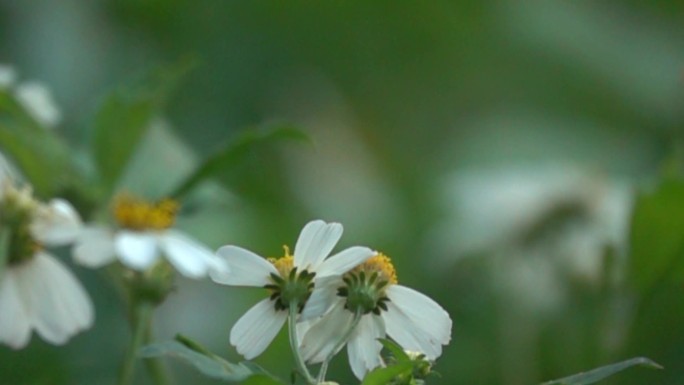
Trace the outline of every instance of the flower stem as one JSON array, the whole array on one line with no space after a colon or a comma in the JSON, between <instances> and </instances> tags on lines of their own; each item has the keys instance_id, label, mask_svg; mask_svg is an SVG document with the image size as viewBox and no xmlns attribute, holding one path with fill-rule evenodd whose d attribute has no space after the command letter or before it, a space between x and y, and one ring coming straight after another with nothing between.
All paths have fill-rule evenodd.
<instances>
[{"instance_id":1,"label":"flower stem","mask_svg":"<svg viewBox=\"0 0 684 385\"><path fill-rule=\"evenodd\" d=\"M317 384L324 382L329 363L335 355L348 341L354 331L360 320L362 315L361 311L357 310L354 314L354 317L348 328L326 358L321 365L317 379Z\"/></svg>"},{"instance_id":2,"label":"flower stem","mask_svg":"<svg viewBox=\"0 0 684 385\"><path fill-rule=\"evenodd\" d=\"M153 310L152 305L143 302L134 304L132 307L133 312L131 320L132 330L132 337L124 358L124 361L120 372L118 385L128 385L132 384L135 368L135 364L137 356L137 352L143 343L150 323Z\"/></svg>"},{"instance_id":3,"label":"flower stem","mask_svg":"<svg viewBox=\"0 0 684 385\"><path fill-rule=\"evenodd\" d=\"M307 383L311 385L315 385L318 384L308 370L301 355L298 344L297 330L296 325L296 320L298 313L298 305L296 301L292 301L289 306L288 321L289 342L294 355L296 365L298 370L304 377Z\"/></svg>"}]
</instances>

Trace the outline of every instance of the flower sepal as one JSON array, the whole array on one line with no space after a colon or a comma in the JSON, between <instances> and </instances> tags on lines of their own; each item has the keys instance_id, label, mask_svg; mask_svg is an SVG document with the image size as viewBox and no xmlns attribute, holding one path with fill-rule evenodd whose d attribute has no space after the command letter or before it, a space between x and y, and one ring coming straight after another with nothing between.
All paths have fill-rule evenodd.
<instances>
[{"instance_id":1,"label":"flower sepal","mask_svg":"<svg viewBox=\"0 0 684 385\"><path fill-rule=\"evenodd\" d=\"M158 305L163 302L174 287L174 270L172 266L164 260L160 260L150 268L142 272L126 268L122 276L130 297L133 302L143 302Z\"/></svg>"}]
</instances>

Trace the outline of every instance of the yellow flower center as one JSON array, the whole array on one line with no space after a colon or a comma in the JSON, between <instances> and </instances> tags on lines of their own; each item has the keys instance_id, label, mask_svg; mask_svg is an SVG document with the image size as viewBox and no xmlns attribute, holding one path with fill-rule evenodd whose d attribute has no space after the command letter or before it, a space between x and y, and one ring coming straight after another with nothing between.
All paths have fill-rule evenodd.
<instances>
[{"instance_id":1,"label":"yellow flower center","mask_svg":"<svg viewBox=\"0 0 684 385\"><path fill-rule=\"evenodd\" d=\"M378 274L378 281L386 281L390 284L397 284L398 282L396 270L389 257L381 253L377 253L376 255L370 258L363 263L356 267L350 272L354 273L365 272L367 276L371 276L374 272Z\"/></svg>"},{"instance_id":2,"label":"yellow flower center","mask_svg":"<svg viewBox=\"0 0 684 385\"><path fill-rule=\"evenodd\" d=\"M271 262L282 277L287 277L290 273L293 267L294 257L290 255L289 246L283 245L284 252L284 256L279 258L268 258L269 262Z\"/></svg>"},{"instance_id":3,"label":"yellow flower center","mask_svg":"<svg viewBox=\"0 0 684 385\"><path fill-rule=\"evenodd\" d=\"M174 223L179 204L175 201L167 198L153 203L144 201L127 194L121 194L115 198L114 202L113 213L117 222L121 227L134 230L163 230L171 227Z\"/></svg>"},{"instance_id":4,"label":"yellow flower center","mask_svg":"<svg viewBox=\"0 0 684 385\"><path fill-rule=\"evenodd\" d=\"M269 262L273 264L279 274L271 273L270 276L271 283L263 286L271 292L271 299L274 301L275 311L287 310L291 305L295 305L301 313L306 302L312 293L314 285L313 280L316 274L305 269L298 271L294 264L294 259L287 246L283 246L284 250L284 256L280 258L268 258Z\"/></svg>"}]
</instances>

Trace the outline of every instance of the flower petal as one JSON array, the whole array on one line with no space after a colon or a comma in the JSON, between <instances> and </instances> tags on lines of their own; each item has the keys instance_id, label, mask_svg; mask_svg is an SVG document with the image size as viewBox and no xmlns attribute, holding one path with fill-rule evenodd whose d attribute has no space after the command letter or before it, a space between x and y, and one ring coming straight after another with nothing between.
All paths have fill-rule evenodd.
<instances>
[{"instance_id":1,"label":"flower petal","mask_svg":"<svg viewBox=\"0 0 684 385\"><path fill-rule=\"evenodd\" d=\"M211 267L218 267L221 263L211 250L205 246L183 234L177 231L169 230L160 238L160 245L170 263L184 276L190 278L204 278Z\"/></svg>"},{"instance_id":2,"label":"flower petal","mask_svg":"<svg viewBox=\"0 0 684 385\"><path fill-rule=\"evenodd\" d=\"M446 311L430 298L412 289L399 285L393 285L387 288L387 295L390 300L387 304L388 310L382 314L389 335L399 343L404 349L418 351L424 353L428 359L434 360L442 353L442 345L448 344L451 338L452 321Z\"/></svg>"},{"instance_id":3,"label":"flower petal","mask_svg":"<svg viewBox=\"0 0 684 385\"><path fill-rule=\"evenodd\" d=\"M295 246L294 255L294 265L301 268L307 268L316 271L318 266L332 250L342 236L343 228L341 224L337 223L332 223L328 224L321 220L308 222L302 230Z\"/></svg>"},{"instance_id":4,"label":"flower petal","mask_svg":"<svg viewBox=\"0 0 684 385\"><path fill-rule=\"evenodd\" d=\"M303 356L305 360L311 363L318 363L324 361L347 331L353 319L353 314L344 308L344 301L338 300L333 306L330 311L311 327L304 336L300 347Z\"/></svg>"},{"instance_id":5,"label":"flower petal","mask_svg":"<svg viewBox=\"0 0 684 385\"><path fill-rule=\"evenodd\" d=\"M157 235L152 233L126 231L122 231L115 236L115 249L122 263L127 266L135 270L144 270L148 268L155 262L159 255L158 248L158 240Z\"/></svg>"},{"instance_id":6,"label":"flower petal","mask_svg":"<svg viewBox=\"0 0 684 385\"><path fill-rule=\"evenodd\" d=\"M9 266L0 280L0 342L6 344L15 349L19 349L25 347L30 340L31 322L27 311L16 286L14 268Z\"/></svg>"},{"instance_id":7,"label":"flower petal","mask_svg":"<svg viewBox=\"0 0 684 385\"><path fill-rule=\"evenodd\" d=\"M382 317L371 314L362 317L357 326L348 343L347 349L349 362L353 372L358 379L362 379L366 373L382 364L380 353L382 346L376 339L385 337L385 327Z\"/></svg>"},{"instance_id":8,"label":"flower petal","mask_svg":"<svg viewBox=\"0 0 684 385\"><path fill-rule=\"evenodd\" d=\"M86 292L70 271L55 258L45 253L38 253L32 260L22 266L17 272L17 281L20 294L27 305L33 326L43 339L53 344L59 345L63 344L76 333L91 327L94 319L93 306Z\"/></svg>"},{"instance_id":9,"label":"flower petal","mask_svg":"<svg viewBox=\"0 0 684 385\"><path fill-rule=\"evenodd\" d=\"M221 284L237 286L250 286L261 287L271 283L269 278L270 274L279 274L273 265L265 259L248 250L235 246L230 245L221 247L217 252L218 257L228 266L228 269L217 270L213 268L210 272L211 279L217 283Z\"/></svg>"},{"instance_id":10,"label":"flower petal","mask_svg":"<svg viewBox=\"0 0 684 385\"><path fill-rule=\"evenodd\" d=\"M237 322L233 327L230 333L230 343L236 347L237 351L247 359L252 359L261 354L272 341L281 329L287 318L287 312L283 311L276 311L274 302L269 299L264 299L247 311Z\"/></svg>"},{"instance_id":11,"label":"flower petal","mask_svg":"<svg viewBox=\"0 0 684 385\"><path fill-rule=\"evenodd\" d=\"M37 216L31 224L31 231L34 237L42 243L55 246L64 245L73 242L77 237L82 227L82 223L78 214L71 204L65 200L61 199L52 199L48 206L41 207Z\"/></svg>"},{"instance_id":12,"label":"flower petal","mask_svg":"<svg viewBox=\"0 0 684 385\"><path fill-rule=\"evenodd\" d=\"M315 285L311 295L307 301L303 310L300 316L301 320L310 320L319 316L322 316L334 303L337 296L337 289L344 285L344 284L339 276L332 276L314 280Z\"/></svg>"},{"instance_id":13,"label":"flower petal","mask_svg":"<svg viewBox=\"0 0 684 385\"><path fill-rule=\"evenodd\" d=\"M316 272L316 277L319 278L327 276L344 274L353 268L362 263L377 253L367 247L355 246L344 250L324 260Z\"/></svg>"},{"instance_id":14,"label":"flower petal","mask_svg":"<svg viewBox=\"0 0 684 385\"><path fill-rule=\"evenodd\" d=\"M84 266L92 268L97 268L112 262L116 259L116 252L114 242L114 235L109 229L102 227L87 227L82 229L76 241L73 251L73 257L76 262Z\"/></svg>"}]
</instances>

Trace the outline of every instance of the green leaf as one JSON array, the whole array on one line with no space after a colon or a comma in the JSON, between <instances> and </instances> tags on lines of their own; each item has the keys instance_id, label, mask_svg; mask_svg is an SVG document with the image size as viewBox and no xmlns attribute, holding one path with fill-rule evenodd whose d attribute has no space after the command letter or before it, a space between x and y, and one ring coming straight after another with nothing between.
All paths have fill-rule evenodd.
<instances>
[{"instance_id":1,"label":"green leaf","mask_svg":"<svg viewBox=\"0 0 684 385\"><path fill-rule=\"evenodd\" d=\"M680 282L684 280L684 182L676 180L666 180L653 192L642 194L637 198L633 214L630 232L631 236L630 243L629 273L630 279L636 288L643 291L666 279L674 279Z\"/></svg>"},{"instance_id":2,"label":"green leaf","mask_svg":"<svg viewBox=\"0 0 684 385\"><path fill-rule=\"evenodd\" d=\"M613 364L600 367L587 372L581 373L563 378L546 382L540 385L583 385L592 384L626 369L630 367L638 365L656 369L662 369L662 366L647 358L643 357L637 357L628 360Z\"/></svg>"},{"instance_id":3,"label":"green leaf","mask_svg":"<svg viewBox=\"0 0 684 385\"><path fill-rule=\"evenodd\" d=\"M8 252L9 250L9 240L11 235L11 231L8 226L3 226L0 230L0 278L1 280L9 258Z\"/></svg>"},{"instance_id":4,"label":"green leaf","mask_svg":"<svg viewBox=\"0 0 684 385\"><path fill-rule=\"evenodd\" d=\"M405 362L411 362L410 357L406 353L403 348L397 344L393 341L388 339L380 338L377 340L388 350L389 350L392 355L396 360L396 361L400 363Z\"/></svg>"},{"instance_id":5,"label":"green leaf","mask_svg":"<svg viewBox=\"0 0 684 385\"><path fill-rule=\"evenodd\" d=\"M260 374L256 374L246 379L241 385L284 385L284 383L269 376L264 375Z\"/></svg>"},{"instance_id":6,"label":"green leaf","mask_svg":"<svg viewBox=\"0 0 684 385\"><path fill-rule=\"evenodd\" d=\"M95 118L94 139L92 148L97 169L107 192L111 192L119 179L155 114L155 106L152 100L145 98L127 98L120 92L114 92L104 101Z\"/></svg>"},{"instance_id":7,"label":"green leaf","mask_svg":"<svg viewBox=\"0 0 684 385\"><path fill-rule=\"evenodd\" d=\"M412 362L402 362L395 365L388 366L383 368L378 368L368 373L362 381L361 385L385 385L395 377L401 375L410 375L413 367Z\"/></svg>"},{"instance_id":8,"label":"green leaf","mask_svg":"<svg viewBox=\"0 0 684 385\"><path fill-rule=\"evenodd\" d=\"M283 126L265 131L257 130L249 130L244 132L236 139L212 155L205 159L195 171L183 181L171 196L175 198L178 198L186 194L199 184L208 179L220 176L233 167L246 155L253 146L278 140L292 140L309 142L309 137L299 129L288 126Z\"/></svg>"},{"instance_id":9,"label":"green leaf","mask_svg":"<svg viewBox=\"0 0 684 385\"><path fill-rule=\"evenodd\" d=\"M234 364L227 361L214 354L206 355L177 341L166 341L145 346L140 351L139 355L145 358L149 358L165 356L175 357L187 362L193 366L203 374L209 377L230 382L241 382L255 374L250 367L241 363ZM260 373L257 374L268 377Z\"/></svg>"}]
</instances>

